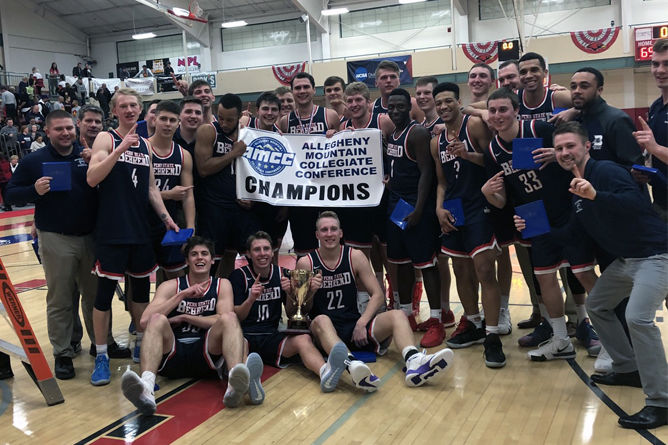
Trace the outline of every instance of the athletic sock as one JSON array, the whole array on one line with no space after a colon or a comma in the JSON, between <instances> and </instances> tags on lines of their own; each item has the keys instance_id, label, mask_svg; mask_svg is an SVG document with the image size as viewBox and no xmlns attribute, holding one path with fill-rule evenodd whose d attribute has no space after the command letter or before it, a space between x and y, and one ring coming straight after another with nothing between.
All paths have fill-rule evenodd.
<instances>
[{"instance_id":1,"label":"athletic sock","mask_svg":"<svg viewBox=\"0 0 668 445\"><path fill-rule=\"evenodd\" d=\"M97 345L96 343L96 353L98 356L103 355L107 356L107 345L106 343L102 345Z\"/></svg>"},{"instance_id":2,"label":"athletic sock","mask_svg":"<svg viewBox=\"0 0 668 445\"><path fill-rule=\"evenodd\" d=\"M156 376L154 372L148 371L144 371L141 375L141 379L146 383L150 390L153 390L155 386L155 380Z\"/></svg>"},{"instance_id":3,"label":"athletic sock","mask_svg":"<svg viewBox=\"0 0 668 445\"><path fill-rule=\"evenodd\" d=\"M410 303L406 304L400 304L400 309L408 316L412 315L412 304Z\"/></svg>"},{"instance_id":4,"label":"athletic sock","mask_svg":"<svg viewBox=\"0 0 668 445\"><path fill-rule=\"evenodd\" d=\"M413 356L414 355L419 353L419 350L414 346L406 346L402 351L402 356L404 357L404 361L407 362L409 358Z\"/></svg>"},{"instance_id":5,"label":"athletic sock","mask_svg":"<svg viewBox=\"0 0 668 445\"><path fill-rule=\"evenodd\" d=\"M486 325L485 331L486 329L486 334L499 334L499 329L498 325L496 326L494 326Z\"/></svg>"},{"instance_id":6,"label":"athletic sock","mask_svg":"<svg viewBox=\"0 0 668 445\"><path fill-rule=\"evenodd\" d=\"M508 310L509 304L509 295L501 295L500 300L500 307L504 309Z\"/></svg>"},{"instance_id":7,"label":"athletic sock","mask_svg":"<svg viewBox=\"0 0 668 445\"><path fill-rule=\"evenodd\" d=\"M550 322L552 326L554 337L558 339L569 339L567 332L566 321L565 316L554 318L550 318Z\"/></svg>"},{"instance_id":8,"label":"athletic sock","mask_svg":"<svg viewBox=\"0 0 668 445\"><path fill-rule=\"evenodd\" d=\"M576 303L576 312L577 316L578 324L588 318L588 316L585 305L584 304L578 305Z\"/></svg>"},{"instance_id":9,"label":"athletic sock","mask_svg":"<svg viewBox=\"0 0 668 445\"><path fill-rule=\"evenodd\" d=\"M539 309L542 317L549 321L550 317L545 305L543 303L539 303Z\"/></svg>"},{"instance_id":10,"label":"athletic sock","mask_svg":"<svg viewBox=\"0 0 668 445\"><path fill-rule=\"evenodd\" d=\"M478 329L482 328L482 319L480 313L475 313L477 314L470 315L466 315L467 319L473 323L476 327Z\"/></svg>"},{"instance_id":11,"label":"athletic sock","mask_svg":"<svg viewBox=\"0 0 668 445\"><path fill-rule=\"evenodd\" d=\"M441 309L430 309L430 318L435 318L438 320L440 320L441 314Z\"/></svg>"}]
</instances>

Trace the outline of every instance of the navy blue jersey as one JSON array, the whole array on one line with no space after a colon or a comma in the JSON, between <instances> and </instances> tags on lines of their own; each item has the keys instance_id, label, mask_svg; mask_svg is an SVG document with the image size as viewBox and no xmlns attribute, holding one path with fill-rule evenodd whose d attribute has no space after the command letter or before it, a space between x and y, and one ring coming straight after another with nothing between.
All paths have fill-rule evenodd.
<instances>
[{"instance_id":1,"label":"navy blue jersey","mask_svg":"<svg viewBox=\"0 0 668 445\"><path fill-rule=\"evenodd\" d=\"M181 134L180 125L175 132L173 137L173 141L190 153L194 160L196 139L194 139L190 142L186 141Z\"/></svg>"},{"instance_id":2,"label":"navy blue jersey","mask_svg":"<svg viewBox=\"0 0 668 445\"><path fill-rule=\"evenodd\" d=\"M333 269L328 268L321 259L317 249L308 254L313 270L322 272L322 287L314 294L313 303L310 315L311 319L322 314L327 315L335 325L356 322L360 316L357 306L357 289L354 271L352 265L352 250L349 246L341 245L339 260Z\"/></svg>"},{"instance_id":3,"label":"navy blue jersey","mask_svg":"<svg viewBox=\"0 0 668 445\"><path fill-rule=\"evenodd\" d=\"M496 135L489 145L488 149L485 153L485 162L488 178L503 170L507 196L511 205L516 206L543 199L550 226L559 227L567 222L571 206L571 195L568 190L572 177L571 173L563 169L554 161L541 170L535 170L513 169L512 164L512 141L505 141ZM542 138L544 142L543 147L552 147L553 126L545 122L534 120L520 121L520 127L516 138Z\"/></svg>"},{"instance_id":4,"label":"navy blue jersey","mask_svg":"<svg viewBox=\"0 0 668 445\"><path fill-rule=\"evenodd\" d=\"M418 185L420 174L416 161L412 156L407 149L407 140L410 133L415 127L420 125L415 121L411 121L403 131L396 136L396 131L389 135L387 139L386 153L389 159L389 186L391 191L388 209L391 212L400 197L414 206L417 202L418 190Z\"/></svg>"},{"instance_id":5,"label":"navy blue jersey","mask_svg":"<svg viewBox=\"0 0 668 445\"><path fill-rule=\"evenodd\" d=\"M388 113L388 109L382 105L382 97L380 97L373 101L372 114L377 115L382 114L386 114Z\"/></svg>"},{"instance_id":6,"label":"navy blue jersey","mask_svg":"<svg viewBox=\"0 0 668 445\"><path fill-rule=\"evenodd\" d=\"M465 216L469 219L474 212L479 213L487 204L481 189L487 179L485 168L474 163L448 153L446 147L456 139L448 140L447 131L443 131L438 137L439 157L447 184L445 196L446 200L458 198L462 200ZM468 152L475 153L473 142L468 132L467 124L470 116L464 115L457 138L463 142Z\"/></svg>"},{"instance_id":7,"label":"navy blue jersey","mask_svg":"<svg viewBox=\"0 0 668 445\"><path fill-rule=\"evenodd\" d=\"M107 244L138 244L148 242L149 238L149 225L147 215L149 207L149 200L150 158L148 141L140 137L138 145L130 148L121 155L107 176L99 185L99 203L96 229L98 241ZM117 131L112 129L108 132L112 140L114 151L121 143L123 138Z\"/></svg>"},{"instance_id":8,"label":"navy blue jersey","mask_svg":"<svg viewBox=\"0 0 668 445\"><path fill-rule=\"evenodd\" d=\"M152 160L154 177L157 188L161 191L168 191L181 184L181 174L183 167L184 150L177 144L172 142L170 153L166 156L162 157L152 148ZM163 200L166 208L172 218L182 209L182 202L173 200ZM164 225L158 216L154 211L149 212L152 227Z\"/></svg>"},{"instance_id":9,"label":"navy blue jersey","mask_svg":"<svg viewBox=\"0 0 668 445\"><path fill-rule=\"evenodd\" d=\"M663 104L663 98L659 97L651 106L649 110L648 123L654 135L656 141L659 145L668 146L668 104ZM668 211L668 190L664 187L658 186L652 188L654 203L664 209ZM668 177L668 169L666 164L655 156L652 156L652 167L657 169L662 172L665 177Z\"/></svg>"},{"instance_id":10,"label":"navy blue jersey","mask_svg":"<svg viewBox=\"0 0 668 445\"><path fill-rule=\"evenodd\" d=\"M355 127L351 119L343 119L341 122L340 129L360 129L371 128L380 129L379 120L379 115L371 113L369 119L365 125L361 127Z\"/></svg>"},{"instance_id":11,"label":"navy blue jersey","mask_svg":"<svg viewBox=\"0 0 668 445\"><path fill-rule=\"evenodd\" d=\"M443 120L439 117L436 118L430 122L426 122L426 116L425 118L422 123L422 124L429 132L432 137L435 136L434 133L434 128L436 125L443 124Z\"/></svg>"},{"instance_id":12,"label":"navy blue jersey","mask_svg":"<svg viewBox=\"0 0 668 445\"><path fill-rule=\"evenodd\" d=\"M222 280L218 278L209 278L208 287L202 297L185 298L168 314L167 318L171 318L182 314L205 317L207 316L216 315L216 308L218 300L220 286ZM177 341L184 343L192 343L204 337L206 330L188 323L181 323L180 325L172 326L173 333ZM183 291L191 286L187 275L174 280L177 284L177 292Z\"/></svg>"},{"instance_id":13,"label":"navy blue jersey","mask_svg":"<svg viewBox=\"0 0 668 445\"><path fill-rule=\"evenodd\" d=\"M518 90L518 95L520 100L518 116L520 120L533 120L531 119L546 121L552 118L554 107L553 91L546 87L544 87L544 97L540 104L536 107L528 107L526 104L524 94L525 93L524 89Z\"/></svg>"},{"instance_id":14,"label":"navy blue jersey","mask_svg":"<svg viewBox=\"0 0 668 445\"><path fill-rule=\"evenodd\" d=\"M249 121L248 126L250 128L257 129L261 129L259 126L259 119L255 117L251 117ZM281 133L280 129L275 125L277 124L273 124L273 128L269 131L280 133Z\"/></svg>"},{"instance_id":15,"label":"navy blue jersey","mask_svg":"<svg viewBox=\"0 0 668 445\"><path fill-rule=\"evenodd\" d=\"M273 264L269 276L260 278L260 282L264 287L261 294L252 305L245 320L241 321L241 326L244 334L264 334L276 332L282 315L282 306L285 300L285 294L281 287L282 269ZM249 296L251 288L255 282L257 276L248 264L231 272L229 279L233 287L234 305L241 305Z\"/></svg>"},{"instance_id":16,"label":"navy blue jersey","mask_svg":"<svg viewBox=\"0 0 668 445\"><path fill-rule=\"evenodd\" d=\"M298 116L296 110L290 112L288 119L288 133L295 134L325 134L329 128L326 117L326 108L314 104L313 106L311 115L304 117Z\"/></svg>"},{"instance_id":17,"label":"navy blue jersey","mask_svg":"<svg viewBox=\"0 0 668 445\"><path fill-rule=\"evenodd\" d=\"M232 162L218 172L211 175L200 178L198 185L199 188L198 195L206 204L220 205L226 207L230 207L236 205L236 182L234 170L234 162ZM230 152L235 141L224 134L218 122L211 123L216 132L216 139L213 148L213 158L221 157Z\"/></svg>"}]
</instances>

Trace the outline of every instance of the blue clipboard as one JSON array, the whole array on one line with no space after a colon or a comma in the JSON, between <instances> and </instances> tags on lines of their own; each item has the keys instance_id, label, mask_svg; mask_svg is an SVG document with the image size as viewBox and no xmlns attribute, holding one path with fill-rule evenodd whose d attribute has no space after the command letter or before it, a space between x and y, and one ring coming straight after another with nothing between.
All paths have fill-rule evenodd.
<instances>
[{"instance_id":1,"label":"blue clipboard","mask_svg":"<svg viewBox=\"0 0 668 445\"><path fill-rule=\"evenodd\" d=\"M526 228L521 233L523 238L526 239L530 238L550 232L550 227L545 208L542 200L538 200L533 202L516 207L515 208L515 214L519 216L526 221Z\"/></svg>"},{"instance_id":2,"label":"blue clipboard","mask_svg":"<svg viewBox=\"0 0 668 445\"><path fill-rule=\"evenodd\" d=\"M465 219L462 202L461 198L454 198L456 199L447 200L443 202L443 208L449 211L455 219L453 225L456 227L460 227L465 225Z\"/></svg>"},{"instance_id":3,"label":"blue clipboard","mask_svg":"<svg viewBox=\"0 0 668 445\"><path fill-rule=\"evenodd\" d=\"M539 168L541 164L534 162L532 151L543 146L543 138L515 138L512 142L512 167L515 169L526 169L531 170Z\"/></svg>"},{"instance_id":4,"label":"blue clipboard","mask_svg":"<svg viewBox=\"0 0 668 445\"><path fill-rule=\"evenodd\" d=\"M50 191L70 191L72 187L71 181L72 183L72 166L71 162L42 162L42 172L43 176L47 176L52 178L50 182Z\"/></svg>"},{"instance_id":5,"label":"blue clipboard","mask_svg":"<svg viewBox=\"0 0 668 445\"><path fill-rule=\"evenodd\" d=\"M146 120L142 120L137 122L136 133L137 134L142 137L147 138L149 137L147 124Z\"/></svg>"},{"instance_id":6,"label":"blue clipboard","mask_svg":"<svg viewBox=\"0 0 668 445\"><path fill-rule=\"evenodd\" d=\"M405 223L404 218L414 211L414 207L403 199L399 199L390 217L391 221L401 229L405 231L406 225L406 221Z\"/></svg>"},{"instance_id":7,"label":"blue clipboard","mask_svg":"<svg viewBox=\"0 0 668 445\"><path fill-rule=\"evenodd\" d=\"M178 233L172 230L167 231L161 242L161 246L179 246L187 242L188 239L191 238L195 230L191 228L186 228L184 229L180 229Z\"/></svg>"},{"instance_id":8,"label":"blue clipboard","mask_svg":"<svg viewBox=\"0 0 668 445\"><path fill-rule=\"evenodd\" d=\"M654 187L665 187L668 183L666 178L661 171L655 168L634 164L632 167L632 169L646 173L650 178L650 184Z\"/></svg>"}]
</instances>

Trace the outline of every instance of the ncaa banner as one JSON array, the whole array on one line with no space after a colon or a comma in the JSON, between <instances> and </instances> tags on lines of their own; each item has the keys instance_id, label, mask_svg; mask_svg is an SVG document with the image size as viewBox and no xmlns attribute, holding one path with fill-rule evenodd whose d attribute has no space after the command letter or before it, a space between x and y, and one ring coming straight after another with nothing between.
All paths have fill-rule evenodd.
<instances>
[{"instance_id":1,"label":"ncaa banner","mask_svg":"<svg viewBox=\"0 0 668 445\"><path fill-rule=\"evenodd\" d=\"M400 84L413 84L412 67L412 56L404 56L392 57L364 60L351 61L347 62L348 83L357 81L365 83L369 88L376 88L375 77L375 72L378 65L381 61L387 60L397 63L400 69Z\"/></svg>"},{"instance_id":2,"label":"ncaa banner","mask_svg":"<svg viewBox=\"0 0 668 445\"><path fill-rule=\"evenodd\" d=\"M372 129L342 131L329 138L322 135L287 135L244 127L239 132L239 140L243 140L247 146L245 154L236 160L236 189L238 198L265 202L273 205L313 207L329 206L338 207L366 207L379 205L383 191L382 137L380 130Z\"/></svg>"}]
</instances>

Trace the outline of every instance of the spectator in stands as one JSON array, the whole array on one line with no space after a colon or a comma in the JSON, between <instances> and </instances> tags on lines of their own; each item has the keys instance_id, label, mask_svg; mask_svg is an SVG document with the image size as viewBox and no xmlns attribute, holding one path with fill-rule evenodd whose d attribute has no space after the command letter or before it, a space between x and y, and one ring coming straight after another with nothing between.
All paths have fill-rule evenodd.
<instances>
[{"instance_id":1,"label":"spectator in stands","mask_svg":"<svg viewBox=\"0 0 668 445\"><path fill-rule=\"evenodd\" d=\"M21 128L21 132L18 137L19 144L21 153L24 154L28 153L30 150L30 145L32 144L33 140L30 134L30 127L27 125L23 125Z\"/></svg>"},{"instance_id":2,"label":"spectator in stands","mask_svg":"<svg viewBox=\"0 0 668 445\"><path fill-rule=\"evenodd\" d=\"M30 147L30 151L33 152L38 150L46 145L44 142L44 137L40 134L39 134L36 139L36 140L32 142Z\"/></svg>"},{"instance_id":3,"label":"spectator in stands","mask_svg":"<svg viewBox=\"0 0 668 445\"><path fill-rule=\"evenodd\" d=\"M10 167L10 163L4 155L0 154L0 193L2 197L3 204L2 211L12 211L11 205L8 205L5 198L5 189L12 175Z\"/></svg>"},{"instance_id":4,"label":"spectator in stands","mask_svg":"<svg viewBox=\"0 0 668 445\"><path fill-rule=\"evenodd\" d=\"M56 63L54 62L52 62L52 64L50 68L49 73L51 75L59 76L60 74Z\"/></svg>"},{"instance_id":5,"label":"spectator in stands","mask_svg":"<svg viewBox=\"0 0 668 445\"><path fill-rule=\"evenodd\" d=\"M120 67L118 71L118 75L121 80L125 80L127 78L131 77L131 76L127 68L125 67Z\"/></svg>"},{"instance_id":6,"label":"spectator in stands","mask_svg":"<svg viewBox=\"0 0 668 445\"><path fill-rule=\"evenodd\" d=\"M26 120L30 122L34 119L34 122L41 125L43 124L45 118L44 116L40 111L40 105L38 104L34 104L31 109L26 115Z\"/></svg>"},{"instance_id":7,"label":"spectator in stands","mask_svg":"<svg viewBox=\"0 0 668 445\"><path fill-rule=\"evenodd\" d=\"M26 94L27 92L26 90L28 86L28 77L23 77L21 81L19 82L18 87L18 94Z\"/></svg>"},{"instance_id":8,"label":"spectator in stands","mask_svg":"<svg viewBox=\"0 0 668 445\"><path fill-rule=\"evenodd\" d=\"M49 97L53 97L57 95L57 91L58 81L60 74L56 63L53 62L49 71L48 83L49 93Z\"/></svg>"},{"instance_id":9,"label":"spectator in stands","mask_svg":"<svg viewBox=\"0 0 668 445\"><path fill-rule=\"evenodd\" d=\"M44 83L42 74L40 73L38 68L34 67L32 69L31 77L33 80L34 84L35 92L37 95L41 95L41 88L45 87L44 86Z\"/></svg>"},{"instance_id":10,"label":"spectator in stands","mask_svg":"<svg viewBox=\"0 0 668 445\"><path fill-rule=\"evenodd\" d=\"M111 100L111 93L104 82L97 91L95 96L99 103L101 108L104 112L104 117L108 116L110 110L109 108L109 104Z\"/></svg>"},{"instance_id":11,"label":"spectator in stands","mask_svg":"<svg viewBox=\"0 0 668 445\"><path fill-rule=\"evenodd\" d=\"M93 77L91 66L87 63L86 63L84 68L83 71L82 77L91 78Z\"/></svg>"},{"instance_id":12,"label":"spectator in stands","mask_svg":"<svg viewBox=\"0 0 668 445\"><path fill-rule=\"evenodd\" d=\"M12 118L8 118L5 126L0 129L0 135L3 135L8 142L16 146L18 139L18 128L14 125L14 121Z\"/></svg>"},{"instance_id":13,"label":"spectator in stands","mask_svg":"<svg viewBox=\"0 0 668 445\"><path fill-rule=\"evenodd\" d=\"M10 170L12 175L13 175L18 166L19 162L19 157L16 155L12 155L10 158Z\"/></svg>"},{"instance_id":14,"label":"spectator in stands","mask_svg":"<svg viewBox=\"0 0 668 445\"><path fill-rule=\"evenodd\" d=\"M57 101L53 102L52 106L52 110L63 110L65 109L64 104L64 97L59 95Z\"/></svg>"},{"instance_id":15,"label":"spectator in stands","mask_svg":"<svg viewBox=\"0 0 668 445\"><path fill-rule=\"evenodd\" d=\"M78 62L76 66L72 68L72 76L76 77L80 77L83 75L83 71L81 62Z\"/></svg>"},{"instance_id":16,"label":"spectator in stands","mask_svg":"<svg viewBox=\"0 0 668 445\"><path fill-rule=\"evenodd\" d=\"M148 65L142 65L142 69L134 76L135 78L144 77L144 78L149 77L153 77L153 73L152 72L147 66Z\"/></svg>"},{"instance_id":17,"label":"spectator in stands","mask_svg":"<svg viewBox=\"0 0 668 445\"><path fill-rule=\"evenodd\" d=\"M171 76L173 73L174 75L174 70L171 65L171 61L167 61L165 65L164 72L164 76Z\"/></svg>"},{"instance_id":18,"label":"spectator in stands","mask_svg":"<svg viewBox=\"0 0 668 445\"><path fill-rule=\"evenodd\" d=\"M29 126L30 130L29 134L31 138L31 143L36 140L38 135L40 135L44 136L44 134L40 129L39 125L35 124L30 124Z\"/></svg>"},{"instance_id":19,"label":"spectator in stands","mask_svg":"<svg viewBox=\"0 0 668 445\"><path fill-rule=\"evenodd\" d=\"M9 90L7 86L3 85L0 88L0 98L4 107L6 117L10 117L17 120L17 101L15 95Z\"/></svg>"},{"instance_id":20,"label":"spectator in stands","mask_svg":"<svg viewBox=\"0 0 668 445\"><path fill-rule=\"evenodd\" d=\"M76 87L77 91L77 97L78 99L80 104L84 104L86 103L87 91L82 78L79 78L75 84L74 86Z\"/></svg>"},{"instance_id":21,"label":"spectator in stands","mask_svg":"<svg viewBox=\"0 0 668 445\"><path fill-rule=\"evenodd\" d=\"M78 116L80 109L79 103L77 99L73 98L72 100L71 113L73 117L75 124L76 124L78 120Z\"/></svg>"}]
</instances>

